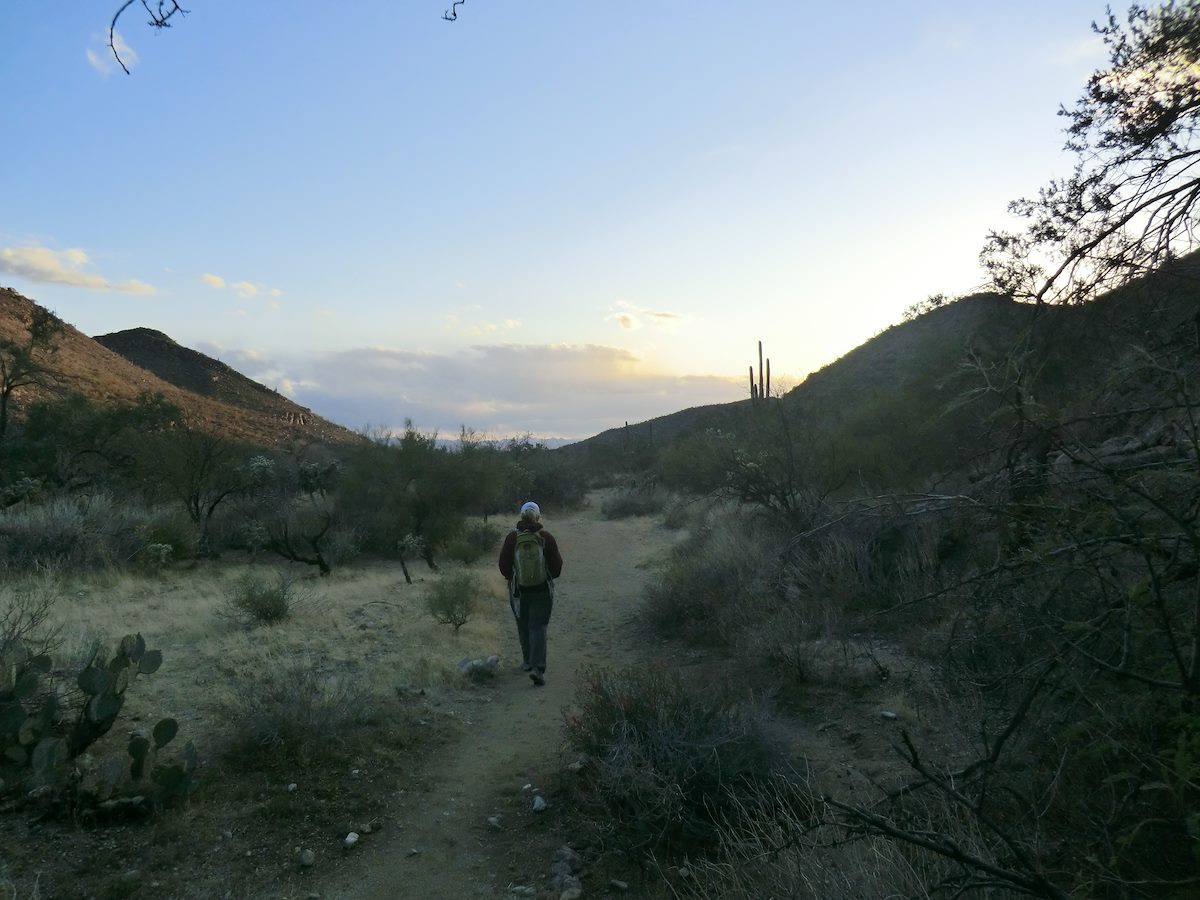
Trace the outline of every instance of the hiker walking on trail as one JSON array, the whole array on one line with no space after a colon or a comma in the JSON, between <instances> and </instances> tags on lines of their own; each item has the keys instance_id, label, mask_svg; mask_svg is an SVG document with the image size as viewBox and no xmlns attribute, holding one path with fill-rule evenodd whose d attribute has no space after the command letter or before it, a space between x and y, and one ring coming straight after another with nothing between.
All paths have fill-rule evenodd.
<instances>
[{"instance_id":1,"label":"hiker walking on trail","mask_svg":"<svg viewBox=\"0 0 1200 900\"><path fill-rule=\"evenodd\" d=\"M509 582L510 605L516 619L523 660L522 670L528 672L534 685L545 685L547 643L546 632L552 609L554 593L554 580L561 575L562 559L556 540L542 525L540 508L535 502L529 501L520 506L520 517L514 529L505 538L499 555L499 570Z\"/></svg>"}]
</instances>

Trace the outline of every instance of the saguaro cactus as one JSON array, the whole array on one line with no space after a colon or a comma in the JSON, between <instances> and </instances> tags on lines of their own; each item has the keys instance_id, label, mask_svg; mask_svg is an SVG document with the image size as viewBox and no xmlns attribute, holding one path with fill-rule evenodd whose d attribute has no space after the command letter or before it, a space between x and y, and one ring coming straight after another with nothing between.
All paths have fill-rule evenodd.
<instances>
[{"instance_id":1,"label":"saguaro cactus","mask_svg":"<svg viewBox=\"0 0 1200 900\"><path fill-rule=\"evenodd\" d=\"M762 341L758 341L758 370L756 383L755 368L753 364L749 366L749 375L750 395L752 400L764 399L770 396L770 361L768 357L765 361L765 371Z\"/></svg>"}]
</instances>

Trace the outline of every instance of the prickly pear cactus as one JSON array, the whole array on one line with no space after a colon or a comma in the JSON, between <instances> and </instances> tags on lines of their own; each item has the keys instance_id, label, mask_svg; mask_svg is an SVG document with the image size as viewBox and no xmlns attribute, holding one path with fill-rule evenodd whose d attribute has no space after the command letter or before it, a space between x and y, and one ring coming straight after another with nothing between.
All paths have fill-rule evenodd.
<instances>
[{"instance_id":1,"label":"prickly pear cactus","mask_svg":"<svg viewBox=\"0 0 1200 900\"><path fill-rule=\"evenodd\" d=\"M70 754L73 758L109 731L116 720L123 706L126 689L139 674L152 674L160 667L162 660L161 651L147 649L141 633L134 635L126 635L121 641L115 654L107 663L98 657L98 651L94 651L90 660L77 678L77 686L88 699L68 739Z\"/></svg>"},{"instance_id":2,"label":"prickly pear cactus","mask_svg":"<svg viewBox=\"0 0 1200 900\"><path fill-rule=\"evenodd\" d=\"M47 655L34 655L20 641L14 641L0 653L0 792L5 791L7 786L25 780L23 776L30 775L40 782L67 758L65 744L51 729L61 721L57 697L43 689L43 677L50 671L51 661Z\"/></svg>"},{"instance_id":3,"label":"prickly pear cactus","mask_svg":"<svg viewBox=\"0 0 1200 900\"><path fill-rule=\"evenodd\" d=\"M0 795L14 790L52 784L63 778L66 763L76 758L111 729L122 709L127 688L138 675L150 675L162 665L161 651L148 650L142 635L125 635L111 659L103 659L97 647L74 683L83 699L73 717L68 716L55 689L45 677L51 672L51 657L32 653L17 640L0 650ZM137 777L141 777L148 759L175 736L178 726L174 719L164 719L155 726L152 736L143 744L131 741L130 750ZM194 765L185 774L189 777Z\"/></svg>"}]
</instances>

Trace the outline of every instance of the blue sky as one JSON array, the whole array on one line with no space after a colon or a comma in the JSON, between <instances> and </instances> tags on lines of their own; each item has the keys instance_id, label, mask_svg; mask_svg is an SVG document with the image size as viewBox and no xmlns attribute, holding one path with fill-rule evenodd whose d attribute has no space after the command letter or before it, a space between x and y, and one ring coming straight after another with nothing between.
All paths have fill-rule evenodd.
<instances>
[{"instance_id":1,"label":"blue sky","mask_svg":"<svg viewBox=\"0 0 1200 900\"><path fill-rule=\"evenodd\" d=\"M704 0L467 0L454 23L443 21L441 0L380 4L192 0L175 28L155 34L136 4L118 24L133 75L123 75L107 51L107 27L118 0L47 5L41 0L0 2L0 284L16 288L90 335L145 325L212 355L349 427L398 425L410 417L422 428L579 437L681 408L745 396L745 373L762 339L778 383L793 384L898 320L905 307L935 292L963 293L983 284L976 256L988 229L1006 225L1005 204L1068 170L1057 107L1072 103L1104 54L1089 25L1106 11L1096 2L733 3Z\"/></svg>"}]
</instances>

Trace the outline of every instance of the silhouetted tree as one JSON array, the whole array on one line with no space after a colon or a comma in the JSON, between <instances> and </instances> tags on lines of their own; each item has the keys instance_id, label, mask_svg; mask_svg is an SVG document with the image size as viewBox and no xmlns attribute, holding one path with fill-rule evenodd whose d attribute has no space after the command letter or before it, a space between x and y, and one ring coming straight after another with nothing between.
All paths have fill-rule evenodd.
<instances>
[{"instance_id":1,"label":"silhouetted tree","mask_svg":"<svg viewBox=\"0 0 1200 900\"><path fill-rule=\"evenodd\" d=\"M1075 108L1059 110L1069 120L1067 148L1079 159L1071 176L1050 182L1035 199L1015 200L1009 210L1029 222L1021 233L992 232L980 256L997 286L1007 294L1041 303L1086 300L1195 247L1200 181L1200 120L1200 0L1184 0L1153 9L1134 3L1123 23L1110 10L1105 24L1092 26L1108 46L1109 65L1093 74Z\"/></svg>"},{"instance_id":2,"label":"silhouetted tree","mask_svg":"<svg viewBox=\"0 0 1200 900\"><path fill-rule=\"evenodd\" d=\"M23 341L0 339L0 440L4 437L8 426L10 398L16 389L33 385L47 386L55 380L55 374L49 363L49 359L56 351L56 341L63 331L63 323L49 311L34 306L27 338Z\"/></svg>"}]
</instances>

